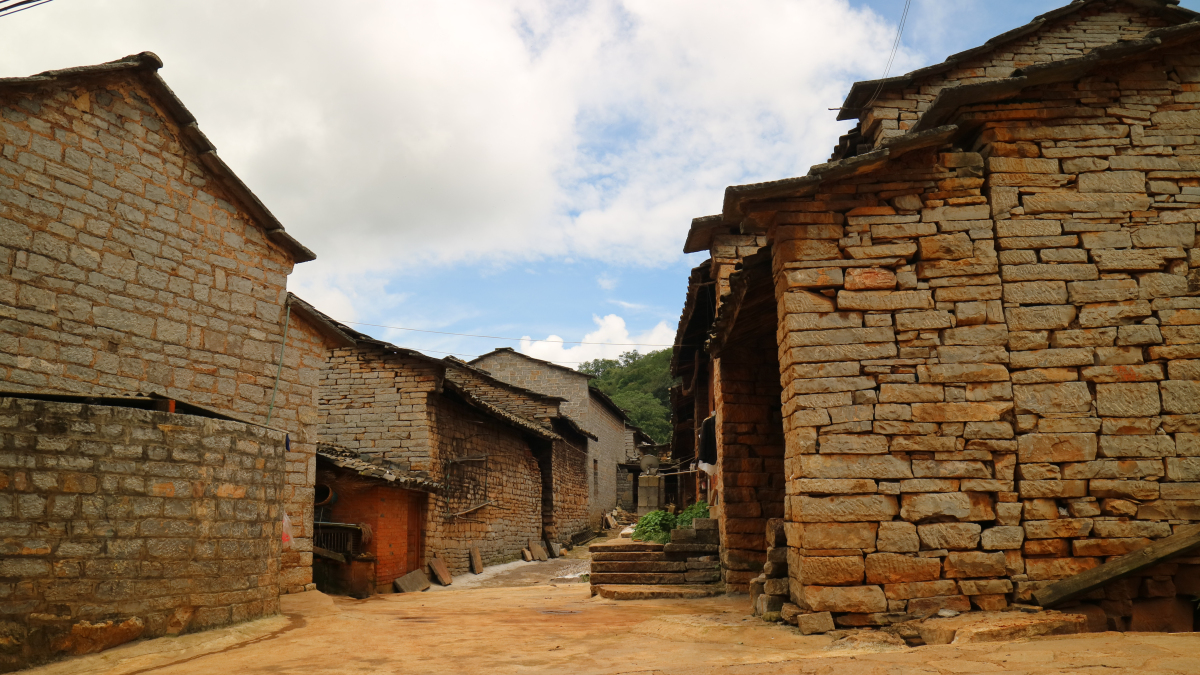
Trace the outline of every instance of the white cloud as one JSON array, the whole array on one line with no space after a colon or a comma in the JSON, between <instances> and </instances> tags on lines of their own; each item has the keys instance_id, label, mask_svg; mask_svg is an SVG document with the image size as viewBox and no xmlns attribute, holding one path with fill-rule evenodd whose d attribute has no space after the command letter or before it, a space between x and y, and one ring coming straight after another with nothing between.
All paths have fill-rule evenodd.
<instances>
[{"instance_id":1,"label":"white cloud","mask_svg":"<svg viewBox=\"0 0 1200 675\"><path fill-rule=\"evenodd\" d=\"M518 351L534 357L574 368L580 363L601 358L616 359L620 354L630 351L645 353L668 348L674 340L675 331L664 322L641 334L630 335L623 317L612 314L603 317L593 316L597 329L586 334L581 341L586 344L565 345L562 337L551 335L545 340L534 340L528 336L522 338Z\"/></svg>"},{"instance_id":2,"label":"white cloud","mask_svg":"<svg viewBox=\"0 0 1200 675\"><path fill-rule=\"evenodd\" d=\"M605 290L612 290L616 288L619 282L619 280L607 274L603 274L596 280L599 287Z\"/></svg>"},{"instance_id":3,"label":"white cloud","mask_svg":"<svg viewBox=\"0 0 1200 675\"><path fill-rule=\"evenodd\" d=\"M880 73L894 30L868 9L854 9L847 0L468 0L363 0L355 3L238 1L78 0L51 4L8 18L0 58L7 76L101 61L150 48L167 63L162 74L195 114L224 157L300 240L318 252L320 260L300 266L293 277L320 301L362 309L367 297L354 291L366 278L417 273L428 264L466 261L505 265L546 256L601 259L619 264L657 265L677 259L690 218L718 211L726 184L801 174L824 158L844 125L825 109L839 104L851 79ZM913 65L902 52L895 73Z\"/></svg>"}]
</instances>

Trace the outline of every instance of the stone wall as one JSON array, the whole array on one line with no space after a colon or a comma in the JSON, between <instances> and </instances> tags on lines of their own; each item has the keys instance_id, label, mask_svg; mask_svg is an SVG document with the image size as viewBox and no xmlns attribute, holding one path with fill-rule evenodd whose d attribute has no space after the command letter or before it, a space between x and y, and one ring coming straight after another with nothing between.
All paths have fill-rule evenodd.
<instances>
[{"instance_id":1,"label":"stone wall","mask_svg":"<svg viewBox=\"0 0 1200 675\"><path fill-rule=\"evenodd\" d=\"M498 349L477 359L472 364L485 370L495 377L508 383L547 395L566 399L560 410L586 428L589 422L588 376L570 369L527 357L508 349Z\"/></svg>"},{"instance_id":2,"label":"stone wall","mask_svg":"<svg viewBox=\"0 0 1200 675\"><path fill-rule=\"evenodd\" d=\"M959 112L959 125L974 124L958 143L908 152L852 177L826 181L813 194L751 206L751 217L770 221L785 434L786 518L791 600L808 612L831 612L840 626L881 624L942 609L1000 609L1029 598L1034 590L1146 545L1200 519L1200 369L1200 297L1196 233L1200 187L1194 90L1200 89L1200 53L1191 47L1136 59L1072 81L1025 89L1017 102L977 103ZM1115 613L1113 625L1127 625L1130 614ZM718 396L736 403L721 380Z\"/></svg>"},{"instance_id":3,"label":"stone wall","mask_svg":"<svg viewBox=\"0 0 1200 675\"><path fill-rule=\"evenodd\" d=\"M617 491L617 472L619 463L626 461L627 432L625 423L605 402L599 401L593 394L588 403L589 416L586 428L598 436L598 440L589 440L588 453L590 458L598 462L598 474L592 481L589 520L593 528L599 528L601 515L608 512L616 507Z\"/></svg>"},{"instance_id":4,"label":"stone wall","mask_svg":"<svg viewBox=\"0 0 1200 675\"><path fill-rule=\"evenodd\" d=\"M429 397L438 387L443 370L442 365L430 359L402 354L387 354L374 347L339 348L331 352L326 368L321 372L320 392L321 435L323 440L355 451L379 455L402 471L431 472L436 471Z\"/></svg>"},{"instance_id":5,"label":"stone wall","mask_svg":"<svg viewBox=\"0 0 1200 675\"><path fill-rule=\"evenodd\" d=\"M284 471L284 433L242 423L119 407L0 398L0 603L5 608L0 623L0 670L14 669L60 655L96 651L132 639L193 631L269 615L278 611L281 541L281 501Z\"/></svg>"},{"instance_id":6,"label":"stone wall","mask_svg":"<svg viewBox=\"0 0 1200 675\"><path fill-rule=\"evenodd\" d=\"M1100 46L1142 39L1152 30L1170 25L1168 21L1148 14L1128 3L1097 3L1049 23L1034 33L1001 45L985 54L959 62L947 71L919 78L903 89L882 92L860 119L864 135L875 145L888 138L902 135L916 123L942 90L951 87L990 81L1010 77L1015 70L1031 65L1083 56Z\"/></svg>"},{"instance_id":7,"label":"stone wall","mask_svg":"<svg viewBox=\"0 0 1200 675\"><path fill-rule=\"evenodd\" d=\"M0 380L8 390L119 394L154 392L258 423L265 422L282 340L287 277L295 263L291 255L266 238L262 228L211 175L158 100L135 76L113 73L73 85L58 84L0 93L0 307ZM297 527L297 550L285 555L285 587L298 590L310 582L308 543L316 431L316 375L323 347L317 333L294 315L272 424L293 433L289 467L288 509Z\"/></svg>"},{"instance_id":8,"label":"stone wall","mask_svg":"<svg viewBox=\"0 0 1200 675\"><path fill-rule=\"evenodd\" d=\"M438 470L436 478L446 486L442 493L430 495L426 537L426 556L440 556L455 575L469 570L470 547L479 547L485 566L519 559L521 549L542 538L543 522L543 477L529 440L519 431L485 416L472 407L439 396L434 403ZM485 455L486 461L451 463L452 459ZM544 453L552 452L548 441L539 450ZM457 518L454 514L486 504Z\"/></svg>"},{"instance_id":9,"label":"stone wall","mask_svg":"<svg viewBox=\"0 0 1200 675\"><path fill-rule=\"evenodd\" d=\"M587 465L589 459L586 448L581 442L578 447L564 440L553 442L551 468L552 482L549 495L543 497L543 519L547 520L544 535L549 540L565 543L571 541L573 536L589 528L588 473L590 469Z\"/></svg>"}]
</instances>

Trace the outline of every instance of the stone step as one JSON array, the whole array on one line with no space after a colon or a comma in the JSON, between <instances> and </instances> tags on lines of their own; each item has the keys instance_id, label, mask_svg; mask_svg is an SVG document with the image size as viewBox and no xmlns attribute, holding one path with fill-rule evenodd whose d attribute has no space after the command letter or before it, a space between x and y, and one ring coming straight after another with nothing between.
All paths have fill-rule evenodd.
<instances>
[{"instance_id":1,"label":"stone step","mask_svg":"<svg viewBox=\"0 0 1200 675\"><path fill-rule=\"evenodd\" d=\"M606 572L604 573L593 573L590 577L590 582L597 585L614 584L630 584L635 585L658 584L686 584L685 572L671 573L616 573Z\"/></svg>"},{"instance_id":2,"label":"stone step","mask_svg":"<svg viewBox=\"0 0 1200 675\"><path fill-rule=\"evenodd\" d=\"M669 554L685 554L689 556L698 556L715 554L719 554L720 546L717 544L695 543L670 543L663 546L663 550Z\"/></svg>"},{"instance_id":3,"label":"stone step","mask_svg":"<svg viewBox=\"0 0 1200 675\"><path fill-rule=\"evenodd\" d=\"M592 595L599 595L607 599L620 600L678 599L693 599L717 596L723 593L724 589L720 585L713 584L709 585L592 585Z\"/></svg>"},{"instance_id":4,"label":"stone step","mask_svg":"<svg viewBox=\"0 0 1200 675\"><path fill-rule=\"evenodd\" d=\"M613 539L604 542L593 544L588 547L589 552L660 552L664 550L664 545L651 542L636 542L626 539Z\"/></svg>"},{"instance_id":5,"label":"stone step","mask_svg":"<svg viewBox=\"0 0 1200 675\"><path fill-rule=\"evenodd\" d=\"M686 556L678 554L669 555L664 552L597 551L590 554L593 561L625 562L677 562L686 560Z\"/></svg>"},{"instance_id":6,"label":"stone step","mask_svg":"<svg viewBox=\"0 0 1200 675\"><path fill-rule=\"evenodd\" d=\"M688 572L688 562L665 562L657 561L641 562L615 561L596 561L591 562L591 573L640 573L649 572L653 573Z\"/></svg>"}]
</instances>

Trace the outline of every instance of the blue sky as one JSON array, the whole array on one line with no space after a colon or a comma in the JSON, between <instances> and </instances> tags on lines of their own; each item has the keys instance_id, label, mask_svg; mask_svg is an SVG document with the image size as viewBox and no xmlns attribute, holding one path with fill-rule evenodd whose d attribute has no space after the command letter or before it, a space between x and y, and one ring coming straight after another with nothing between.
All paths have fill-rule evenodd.
<instances>
[{"instance_id":1,"label":"blue sky","mask_svg":"<svg viewBox=\"0 0 1200 675\"><path fill-rule=\"evenodd\" d=\"M704 258L680 252L691 218L719 212L724 186L797 175L825 159L845 128L827 108L838 106L852 81L881 77L905 0L652 0L363 0L353 3L262 0L59 0L0 21L0 77L99 62L148 49L166 63L161 74L191 109L219 152L298 239L317 252L319 260L299 266L290 283L297 292L340 320L459 333L607 343L579 346L418 333L361 325L360 330L405 346L468 357L507 345L567 364L629 350L620 343L669 344L681 309L688 271ZM1064 4L1066 0L914 0L892 75L934 63ZM1181 3L1200 11L1200 0Z\"/></svg>"}]
</instances>

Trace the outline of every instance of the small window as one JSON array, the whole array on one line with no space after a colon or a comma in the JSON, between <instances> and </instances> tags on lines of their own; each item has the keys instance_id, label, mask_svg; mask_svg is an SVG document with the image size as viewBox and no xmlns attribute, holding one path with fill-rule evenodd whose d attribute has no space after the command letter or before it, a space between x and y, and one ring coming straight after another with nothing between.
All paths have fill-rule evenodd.
<instances>
[{"instance_id":1,"label":"small window","mask_svg":"<svg viewBox=\"0 0 1200 675\"><path fill-rule=\"evenodd\" d=\"M598 493L599 489L599 477L598 460L593 458L593 481L594 491Z\"/></svg>"}]
</instances>

